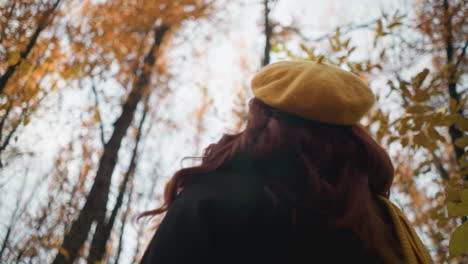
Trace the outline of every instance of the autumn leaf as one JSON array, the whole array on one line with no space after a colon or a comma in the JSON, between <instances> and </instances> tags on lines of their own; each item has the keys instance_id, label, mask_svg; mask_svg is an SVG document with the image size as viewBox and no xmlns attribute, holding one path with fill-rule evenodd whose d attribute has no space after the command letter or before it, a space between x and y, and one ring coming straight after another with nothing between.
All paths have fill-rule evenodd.
<instances>
[{"instance_id":1,"label":"autumn leaf","mask_svg":"<svg viewBox=\"0 0 468 264\"><path fill-rule=\"evenodd\" d=\"M27 118L23 120L23 125L25 126L29 124L30 120L30 118Z\"/></svg>"},{"instance_id":2,"label":"autumn leaf","mask_svg":"<svg viewBox=\"0 0 468 264\"><path fill-rule=\"evenodd\" d=\"M377 36L382 36L383 34L383 27L382 20L378 20L377 23L377 28L376 30Z\"/></svg>"},{"instance_id":3,"label":"autumn leaf","mask_svg":"<svg viewBox=\"0 0 468 264\"><path fill-rule=\"evenodd\" d=\"M455 118L454 122L457 127L463 131L468 131L468 118L465 117L460 115L457 115Z\"/></svg>"},{"instance_id":4,"label":"autumn leaf","mask_svg":"<svg viewBox=\"0 0 468 264\"><path fill-rule=\"evenodd\" d=\"M466 148L464 147L468 146L468 136L463 136L465 137L461 137L455 140L454 144L459 147L462 148Z\"/></svg>"},{"instance_id":5,"label":"autumn leaf","mask_svg":"<svg viewBox=\"0 0 468 264\"><path fill-rule=\"evenodd\" d=\"M347 53L347 55L349 55L353 53L356 49L356 47L353 47L349 49Z\"/></svg>"},{"instance_id":6,"label":"autumn leaf","mask_svg":"<svg viewBox=\"0 0 468 264\"><path fill-rule=\"evenodd\" d=\"M468 214L468 202L466 201L458 203L454 202L448 202L447 205L447 209L449 213L449 216L453 217L460 216L467 216Z\"/></svg>"},{"instance_id":7,"label":"autumn leaf","mask_svg":"<svg viewBox=\"0 0 468 264\"><path fill-rule=\"evenodd\" d=\"M69 252L65 249L63 247L59 249L59 253L64 256L68 261L69 259Z\"/></svg>"},{"instance_id":8,"label":"autumn leaf","mask_svg":"<svg viewBox=\"0 0 468 264\"><path fill-rule=\"evenodd\" d=\"M351 40L351 38L349 38L344 42L343 41L342 46L346 48L347 48Z\"/></svg>"},{"instance_id":9,"label":"autumn leaf","mask_svg":"<svg viewBox=\"0 0 468 264\"><path fill-rule=\"evenodd\" d=\"M457 189L450 185L447 185L446 188L446 200L449 202L461 202L461 197L458 189Z\"/></svg>"},{"instance_id":10,"label":"autumn leaf","mask_svg":"<svg viewBox=\"0 0 468 264\"><path fill-rule=\"evenodd\" d=\"M452 234L449 243L449 250L451 257L456 257L468 252L468 222L465 222L465 223L458 227Z\"/></svg>"},{"instance_id":11,"label":"autumn leaf","mask_svg":"<svg viewBox=\"0 0 468 264\"><path fill-rule=\"evenodd\" d=\"M451 193L446 196L451 199L447 203L447 208L449 215L449 216L453 217L460 216L467 216L468 214L468 189L466 189L458 190L452 187L453 188L446 189L451 192Z\"/></svg>"},{"instance_id":12,"label":"autumn leaf","mask_svg":"<svg viewBox=\"0 0 468 264\"><path fill-rule=\"evenodd\" d=\"M429 73L429 70L426 68L415 76L412 80L412 84L414 89L419 89L422 84L427 77Z\"/></svg>"},{"instance_id":13,"label":"autumn leaf","mask_svg":"<svg viewBox=\"0 0 468 264\"><path fill-rule=\"evenodd\" d=\"M19 52L12 52L14 53L10 53L8 58L8 62L6 62L10 65L14 65L18 63L20 61L21 57Z\"/></svg>"},{"instance_id":14,"label":"autumn leaf","mask_svg":"<svg viewBox=\"0 0 468 264\"><path fill-rule=\"evenodd\" d=\"M94 115L93 119L94 117L94 121L99 122L100 122L101 118L100 117L100 113L97 111L95 111Z\"/></svg>"},{"instance_id":15,"label":"autumn leaf","mask_svg":"<svg viewBox=\"0 0 468 264\"><path fill-rule=\"evenodd\" d=\"M402 23L400 22L394 22L387 26L388 30L389 29L393 28L397 26L402 25Z\"/></svg>"},{"instance_id":16,"label":"autumn leaf","mask_svg":"<svg viewBox=\"0 0 468 264\"><path fill-rule=\"evenodd\" d=\"M448 186L447 191L447 210L450 217L468 216L468 190L467 188L460 190ZM456 228L456 230L452 234L449 243L449 249L451 257L456 257L468 252L468 222L467 222Z\"/></svg>"},{"instance_id":17,"label":"autumn leaf","mask_svg":"<svg viewBox=\"0 0 468 264\"><path fill-rule=\"evenodd\" d=\"M409 107L408 107L407 111L410 113L421 114L426 112L432 108L424 105L418 104L416 104Z\"/></svg>"}]
</instances>

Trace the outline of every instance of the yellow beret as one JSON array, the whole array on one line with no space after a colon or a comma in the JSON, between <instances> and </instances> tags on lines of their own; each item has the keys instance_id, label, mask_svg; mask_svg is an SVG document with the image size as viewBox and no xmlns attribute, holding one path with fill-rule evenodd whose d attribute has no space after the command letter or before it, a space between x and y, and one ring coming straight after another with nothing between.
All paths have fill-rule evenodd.
<instances>
[{"instance_id":1,"label":"yellow beret","mask_svg":"<svg viewBox=\"0 0 468 264\"><path fill-rule=\"evenodd\" d=\"M375 97L373 93L366 83L360 79L357 75L334 66L322 63L309 61L280 61L266 66L257 73L252 80L251 85L252 90L256 98L271 106L292 114L300 116L304 118L327 123L345 125L349 125L357 123L372 106L375 101Z\"/></svg>"}]
</instances>

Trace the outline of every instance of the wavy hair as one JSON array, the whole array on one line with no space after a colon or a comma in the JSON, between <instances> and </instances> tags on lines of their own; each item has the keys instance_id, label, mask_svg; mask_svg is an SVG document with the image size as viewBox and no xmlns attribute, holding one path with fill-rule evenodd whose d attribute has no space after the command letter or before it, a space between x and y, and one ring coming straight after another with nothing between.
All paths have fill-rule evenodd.
<instances>
[{"instance_id":1,"label":"wavy hair","mask_svg":"<svg viewBox=\"0 0 468 264\"><path fill-rule=\"evenodd\" d=\"M200 165L182 169L176 172L165 186L163 203L159 208L143 213L140 217L160 214L166 211L185 186L201 175L214 171L238 157L246 155L257 163L267 166L272 159L277 159L278 153L293 160L298 185L290 188L281 186L288 197L296 203L296 207L312 207L327 204L326 208L319 208L322 214L327 214L330 227L336 229L349 228L364 244L364 248L376 252L382 263L398 263L394 261L400 258L391 234L391 226L384 221L383 215L376 202L378 196L389 197L389 192L394 176L394 168L387 153L366 131L361 125L333 125L304 119L269 106L254 97L250 102L246 126L239 134L225 134L217 143L209 145L205 150ZM270 186L265 185L265 190L275 199L273 192L269 192Z\"/></svg>"}]
</instances>

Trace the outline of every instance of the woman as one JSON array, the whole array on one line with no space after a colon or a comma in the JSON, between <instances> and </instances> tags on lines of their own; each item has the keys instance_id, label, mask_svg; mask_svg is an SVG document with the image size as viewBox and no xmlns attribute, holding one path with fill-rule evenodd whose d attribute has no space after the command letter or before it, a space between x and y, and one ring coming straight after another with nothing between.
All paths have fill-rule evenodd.
<instances>
[{"instance_id":1,"label":"woman","mask_svg":"<svg viewBox=\"0 0 468 264\"><path fill-rule=\"evenodd\" d=\"M167 212L143 257L141 264L192 263L428 263L433 263L428 253L402 213L388 199L394 171L388 154L368 134L358 123L375 102L374 94L359 77L351 73L323 63L319 62L301 61L283 61L266 66L252 79L252 88L255 98L251 100L246 129L235 135L226 135L206 149L201 165L179 170L166 185L163 205L158 209L144 213L145 216Z\"/></svg>"}]
</instances>

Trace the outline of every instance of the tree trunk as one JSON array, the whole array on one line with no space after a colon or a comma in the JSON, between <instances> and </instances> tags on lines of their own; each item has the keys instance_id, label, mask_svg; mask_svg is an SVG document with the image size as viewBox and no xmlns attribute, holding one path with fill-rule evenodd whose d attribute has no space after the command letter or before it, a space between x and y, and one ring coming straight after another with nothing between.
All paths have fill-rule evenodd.
<instances>
[{"instance_id":1,"label":"tree trunk","mask_svg":"<svg viewBox=\"0 0 468 264\"><path fill-rule=\"evenodd\" d=\"M118 246L116 251L116 255L114 260L114 264L119 264L121 254L123 247L124 242L123 237L128 216L129 216L130 212L130 204L131 206L134 184L133 186L133 182L130 186L130 190L129 191L127 205L126 210L122 218L119 236Z\"/></svg>"},{"instance_id":2,"label":"tree trunk","mask_svg":"<svg viewBox=\"0 0 468 264\"><path fill-rule=\"evenodd\" d=\"M264 21L265 41L264 55L263 57L262 66L267 66L270 62L271 41L272 31L272 26L270 22L270 17L271 9L269 5L270 1L271 0L265 0L263 1L264 7Z\"/></svg>"},{"instance_id":3,"label":"tree trunk","mask_svg":"<svg viewBox=\"0 0 468 264\"><path fill-rule=\"evenodd\" d=\"M103 153L101 157L95 179L84 205L77 218L72 224L69 232L65 235L61 249L52 263L56 264L72 263L77 257L80 249L88 236L91 227L94 221L98 223L103 223L105 219L106 209L112 174L118 159L118 152L123 138L134 117L135 112L138 104L141 100L145 89L148 86L152 69L156 61L156 51L160 46L165 35L170 28L164 25L155 30L154 35L154 40L151 48L145 58L144 63L143 70L134 83L132 89L123 106L121 114L114 124L114 131L109 141L105 144Z\"/></svg>"},{"instance_id":4,"label":"tree trunk","mask_svg":"<svg viewBox=\"0 0 468 264\"><path fill-rule=\"evenodd\" d=\"M457 91L457 85L456 76L458 63L454 62L455 58L454 42L452 28L452 17L450 13L450 8L448 0L444 0L444 14L445 38L446 63L452 66L447 70L449 71L448 84L448 90L450 98L454 100L458 105L460 102L460 95ZM457 163L462 170L460 159L465 154L464 149L454 144L457 139L463 137L463 132L453 123L449 128L449 132L457 161ZM463 107L455 113L462 116L463 116ZM463 179L468 182L468 174L464 174ZM455 109L451 109L451 111L455 111ZM463 50L462 54L465 52Z\"/></svg>"},{"instance_id":5,"label":"tree trunk","mask_svg":"<svg viewBox=\"0 0 468 264\"><path fill-rule=\"evenodd\" d=\"M127 187L131 179L135 173L137 163L138 149L139 144L141 139L142 132L142 128L145 121L147 115L148 109L145 102L145 106L143 110L143 114L138 126L138 128L134 146L129 166L127 170L120 186L118 196L110 217L108 221L100 223L98 223L90 248L88 256L88 263L94 263L97 261L101 261L106 252L106 244L110 236L116 219L119 211L123 203L123 199L126 193Z\"/></svg>"}]
</instances>

